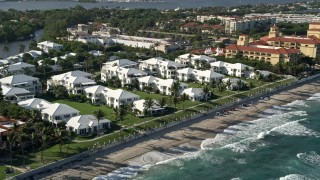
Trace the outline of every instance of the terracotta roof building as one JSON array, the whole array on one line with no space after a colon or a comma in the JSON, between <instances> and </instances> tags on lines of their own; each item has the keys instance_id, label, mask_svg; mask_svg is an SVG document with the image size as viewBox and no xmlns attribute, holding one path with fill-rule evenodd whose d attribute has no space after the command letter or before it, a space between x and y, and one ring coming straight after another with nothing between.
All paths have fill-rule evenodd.
<instances>
[{"instance_id":1,"label":"terracotta roof building","mask_svg":"<svg viewBox=\"0 0 320 180\"><path fill-rule=\"evenodd\" d=\"M296 49L287 49L279 47L261 46L260 45L254 46L244 46L232 44L226 47L226 52L225 54L226 58L230 58L234 57L238 54L240 54L244 57L249 59L258 60L262 60L268 62L269 62L274 65L281 61L286 61L297 60L300 56L300 51Z\"/></svg>"}]
</instances>

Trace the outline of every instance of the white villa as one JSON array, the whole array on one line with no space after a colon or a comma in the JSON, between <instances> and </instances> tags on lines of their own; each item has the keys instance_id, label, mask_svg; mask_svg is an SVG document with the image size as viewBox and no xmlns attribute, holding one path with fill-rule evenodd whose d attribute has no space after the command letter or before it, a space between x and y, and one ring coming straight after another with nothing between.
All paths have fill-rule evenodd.
<instances>
[{"instance_id":1,"label":"white villa","mask_svg":"<svg viewBox=\"0 0 320 180\"><path fill-rule=\"evenodd\" d=\"M179 79L181 81L197 81L202 84L206 83L210 83L210 82L219 80L224 78L224 75L218 73L212 70L197 70L190 68L185 68L177 71L177 79Z\"/></svg>"},{"instance_id":2,"label":"white villa","mask_svg":"<svg viewBox=\"0 0 320 180\"><path fill-rule=\"evenodd\" d=\"M230 80L230 87L225 87L229 90L237 90L238 88L238 81L241 81L242 82L240 88L241 88L247 84L247 82L236 78L225 78L221 80L223 81L222 82L226 85L229 80Z\"/></svg>"},{"instance_id":3,"label":"white villa","mask_svg":"<svg viewBox=\"0 0 320 180\"><path fill-rule=\"evenodd\" d=\"M181 94L185 94L188 95L189 99L193 101L198 101L202 100L207 99L211 96L211 92L210 92L206 95L204 94L202 89L200 88L186 88L188 89L184 89Z\"/></svg>"},{"instance_id":4,"label":"white villa","mask_svg":"<svg viewBox=\"0 0 320 180\"><path fill-rule=\"evenodd\" d=\"M191 54L187 53L189 54L185 54L178 56L179 57L175 59L175 62L188 66L193 65L191 66L197 67L197 66L202 68L204 63L209 64L216 61L216 59L205 55L197 55Z\"/></svg>"},{"instance_id":5,"label":"white villa","mask_svg":"<svg viewBox=\"0 0 320 180\"><path fill-rule=\"evenodd\" d=\"M157 58L153 58L143 61L141 61L139 65L139 69L144 71L152 75L155 75L170 79L175 79L176 77L177 70L181 69L185 67L185 65L172 61L164 59L160 57L155 57Z\"/></svg>"},{"instance_id":6,"label":"white villa","mask_svg":"<svg viewBox=\"0 0 320 180\"><path fill-rule=\"evenodd\" d=\"M5 76L9 75L24 74L32 75L35 74L36 70L35 66L27 63L21 62L17 62L19 63L12 64L2 67L0 67L0 75Z\"/></svg>"},{"instance_id":7,"label":"white villa","mask_svg":"<svg viewBox=\"0 0 320 180\"><path fill-rule=\"evenodd\" d=\"M263 70L258 70L255 72L251 72L249 77L252 79L258 78L257 77L258 73L260 75L262 75L262 77L266 77L270 75L270 74L274 74L272 72Z\"/></svg>"},{"instance_id":8,"label":"white villa","mask_svg":"<svg viewBox=\"0 0 320 180\"><path fill-rule=\"evenodd\" d=\"M133 68L126 68L115 66L104 66L101 71L101 81L105 82L109 79L112 79L116 77L120 79L122 86L123 86L127 84L131 84L133 79L135 79L146 76L148 74L143 71Z\"/></svg>"},{"instance_id":9,"label":"white villa","mask_svg":"<svg viewBox=\"0 0 320 180\"><path fill-rule=\"evenodd\" d=\"M46 120L52 123L56 124L60 122L66 122L71 118L79 115L79 111L69 106L64 104L55 103L51 105L48 108L44 109L41 112L43 121L44 120Z\"/></svg>"},{"instance_id":10,"label":"white villa","mask_svg":"<svg viewBox=\"0 0 320 180\"><path fill-rule=\"evenodd\" d=\"M138 116L143 116L151 114L152 115L160 113L166 108L163 107L161 108L158 103L159 102L154 101L154 103L152 107L150 109L146 110L148 114L144 114L145 112L145 105L144 107L145 100L143 99L135 101L134 100L133 105L134 105L133 110L136 114Z\"/></svg>"},{"instance_id":11,"label":"white villa","mask_svg":"<svg viewBox=\"0 0 320 180\"><path fill-rule=\"evenodd\" d=\"M163 79L152 76L147 76L138 79L139 83L139 86L140 90L144 90L147 86L152 87L152 89L154 92L159 91L159 93L166 95L171 95L171 89L172 85L178 80L170 79ZM180 83L179 93L180 91L181 93L184 89L188 88L188 85L184 83Z\"/></svg>"},{"instance_id":12,"label":"white villa","mask_svg":"<svg viewBox=\"0 0 320 180\"><path fill-rule=\"evenodd\" d=\"M58 75L52 76L47 82L47 90L51 89L52 86L61 85L65 86L67 89L69 94L82 94L84 89L84 88L96 85L96 83L94 80L90 79L88 79L92 77L92 74L81 71L72 71Z\"/></svg>"},{"instance_id":13,"label":"white villa","mask_svg":"<svg viewBox=\"0 0 320 180\"><path fill-rule=\"evenodd\" d=\"M10 76L0 79L0 83L6 85L10 87L14 87L21 88L25 89L33 93L42 93L42 86L39 80L39 78L29 76L22 74L18 74L20 75L16 75Z\"/></svg>"},{"instance_id":14,"label":"white villa","mask_svg":"<svg viewBox=\"0 0 320 180\"><path fill-rule=\"evenodd\" d=\"M22 88L10 87L5 85L1 85L2 91L3 97L4 95L4 100L9 101L12 103L17 103L25 100L34 98L34 94L27 90Z\"/></svg>"},{"instance_id":15,"label":"white villa","mask_svg":"<svg viewBox=\"0 0 320 180\"><path fill-rule=\"evenodd\" d=\"M241 63L235 63L235 64L223 62L224 61L219 61L211 63L211 66L214 71L219 73L228 75L232 76L241 77L249 77L251 72L255 69L254 68Z\"/></svg>"},{"instance_id":16,"label":"white villa","mask_svg":"<svg viewBox=\"0 0 320 180\"><path fill-rule=\"evenodd\" d=\"M93 133L98 132L98 130L109 129L110 127L111 121L107 119L102 119L98 121L93 115L81 115L73 117L67 122L66 127L75 132L76 134L81 135L89 135ZM98 126L99 123L99 128Z\"/></svg>"},{"instance_id":17,"label":"white villa","mask_svg":"<svg viewBox=\"0 0 320 180\"><path fill-rule=\"evenodd\" d=\"M51 50L59 50L63 48L63 45L48 41L44 41L39 43L38 42L37 47L44 51L48 53L50 49Z\"/></svg>"},{"instance_id":18,"label":"white villa","mask_svg":"<svg viewBox=\"0 0 320 180\"><path fill-rule=\"evenodd\" d=\"M104 66L107 67L111 67L116 66L126 68L136 68L138 67L138 63L137 62L131 61L127 59L121 59L119 60L115 60L108 62L104 63Z\"/></svg>"},{"instance_id":19,"label":"white villa","mask_svg":"<svg viewBox=\"0 0 320 180\"><path fill-rule=\"evenodd\" d=\"M91 102L94 104L98 103L102 103L106 104L111 107L118 107L132 103L135 101L140 99L141 98L137 95L121 89L113 90L104 86L96 85L97 86L88 87L84 89L84 93L85 93L87 98L91 99Z\"/></svg>"},{"instance_id":20,"label":"white villa","mask_svg":"<svg viewBox=\"0 0 320 180\"><path fill-rule=\"evenodd\" d=\"M17 104L22 107L30 110L34 109L36 110L40 110L40 111L44 109L48 108L53 104L43 99L35 98L31 98L33 99L30 99L22 101L21 101Z\"/></svg>"}]
</instances>

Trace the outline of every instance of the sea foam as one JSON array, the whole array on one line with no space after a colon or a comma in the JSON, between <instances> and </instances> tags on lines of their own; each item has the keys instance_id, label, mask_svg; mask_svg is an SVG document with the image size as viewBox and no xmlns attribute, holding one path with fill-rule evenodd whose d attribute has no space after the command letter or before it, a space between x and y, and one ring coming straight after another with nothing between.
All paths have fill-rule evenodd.
<instances>
[{"instance_id":1,"label":"sea foam","mask_svg":"<svg viewBox=\"0 0 320 180\"><path fill-rule=\"evenodd\" d=\"M302 175L298 174L289 174L291 175L287 175L283 177L278 178L281 180L311 180L311 179Z\"/></svg>"},{"instance_id":2,"label":"sea foam","mask_svg":"<svg viewBox=\"0 0 320 180\"><path fill-rule=\"evenodd\" d=\"M307 113L304 111L290 111L292 112L279 113L274 115L249 122L239 124L231 126L223 131L222 133L218 133L214 139L207 139L203 141L201 145L201 149L209 149L213 147L213 146L218 147L228 148L234 151L239 152L243 152L255 150L257 149L253 146L262 147L266 145L257 141L262 140L267 134L266 132L290 122L292 117L300 117L307 116Z\"/></svg>"},{"instance_id":3,"label":"sea foam","mask_svg":"<svg viewBox=\"0 0 320 180\"><path fill-rule=\"evenodd\" d=\"M304 162L312 165L319 166L320 166L320 155L313 151L309 152L302 153L296 154L298 155L296 156Z\"/></svg>"}]
</instances>

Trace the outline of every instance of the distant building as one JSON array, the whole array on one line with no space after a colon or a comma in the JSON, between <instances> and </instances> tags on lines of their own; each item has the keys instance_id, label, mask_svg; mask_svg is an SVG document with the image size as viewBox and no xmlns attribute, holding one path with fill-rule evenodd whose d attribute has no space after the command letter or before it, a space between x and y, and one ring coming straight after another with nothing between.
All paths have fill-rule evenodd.
<instances>
[{"instance_id":1,"label":"distant building","mask_svg":"<svg viewBox=\"0 0 320 180\"><path fill-rule=\"evenodd\" d=\"M39 43L38 42L37 47L46 52L49 52L49 50L59 50L63 48L63 45L48 41L44 41Z\"/></svg>"},{"instance_id":2,"label":"distant building","mask_svg":"<svg viewBox=\"0 0 320 180\"><path fill-rule=\"evenodd\" d=\"M29 76L22 74L18 74L20 75L16 75L10 76L0 79L0 84L6 85L10 87L22 88L27 90L33 93L37 93L38 94L42 93L42 86L39 80L39 78Z\"/></svg>"}]
</instances>

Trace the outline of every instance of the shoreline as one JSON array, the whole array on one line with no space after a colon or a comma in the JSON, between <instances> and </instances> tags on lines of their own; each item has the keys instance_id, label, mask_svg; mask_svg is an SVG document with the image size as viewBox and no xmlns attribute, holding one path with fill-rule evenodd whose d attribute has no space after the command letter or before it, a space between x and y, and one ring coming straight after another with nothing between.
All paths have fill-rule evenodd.
<instances>
[{"instance_id":1,"label":"shoreline","mask_svg":"<svg viewBox=\"0 0 320 180\"><path fill-rule=\"evenodd\" d=\"M145 138L141 138L138 142L130 142L125 144L120 148L113 150L98 153L76 164L69 165L58 171L47 174L40 178L51 179L90 179L102 175L106 175L111 172L120 168L129 166L129 162L149 152L155 152L153 151L164 152L171 148L177 147L184 144L199 148L204 139L213 139L219 133L230 126L243 122L255 120L260 118L259 115L261 112L274 106L278 106L287 104L296 100L304 100L319 92L320 94L320 79L316 78L307 84L303 84L280 93L271 95L270 100L262 100L253 106L245 107L241 109L231 112L227 115L219 116L203 116L193 121L181 124L158 133L152 134Z\"/></svg>"}]
</instances>

